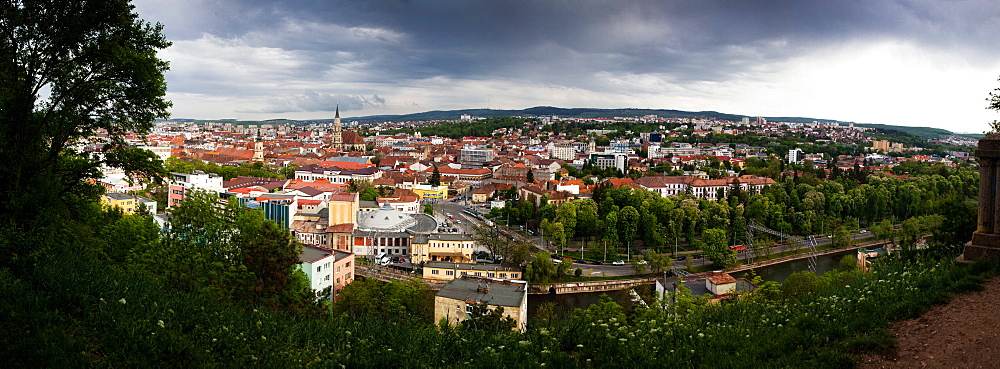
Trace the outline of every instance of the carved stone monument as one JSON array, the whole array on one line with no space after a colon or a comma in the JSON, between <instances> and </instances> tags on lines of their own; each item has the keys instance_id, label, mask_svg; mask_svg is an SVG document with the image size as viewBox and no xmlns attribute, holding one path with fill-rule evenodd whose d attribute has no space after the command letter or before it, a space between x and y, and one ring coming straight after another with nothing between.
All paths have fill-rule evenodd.
<instances>
[{"instance_id":1,"label":"carved stone monument","mask_svg":"<svg viewBox=\"0 0 1000 369\"><path fill-rule=\"evenodd\" d=\"M975 153L980 169L980 176L978 210L978 226L970 242L965 245L963 255L959 256L958 261L971 262L990 257L1000 257L1000 200L998 196L1000 192L1000 155L1000 134L993 134L980 139Z\"/></svg>"}]
</instances>

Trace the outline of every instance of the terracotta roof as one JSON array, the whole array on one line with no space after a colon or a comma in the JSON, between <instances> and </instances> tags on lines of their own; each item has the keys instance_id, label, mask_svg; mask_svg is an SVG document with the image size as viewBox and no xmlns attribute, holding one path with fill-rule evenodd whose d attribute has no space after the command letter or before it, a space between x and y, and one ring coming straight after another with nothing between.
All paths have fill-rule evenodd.
<instances>
[{"instance_id":1,"label":"terracotta roof","mask_svg":"<svg viewBox=\"0 0 1000 369\"><path fill-rule=\"evenodd\" d=\"M342 224L333 225L329 226L326 231L332 233L352 233L354 228L354 223L346 223Z\"/></svg>"},{"instance_id":2,"label":"terracotta roof","mask_svg":"<svg viewBox=\"0 0 1000 369\"><path fill-rule=\"evenodd\" d=\"M719 285L719 284L734 283L736 282L736 279L727 273L714 273L705 277L709 280L714 284Z\"/></svg>"},{"instance_id":3,"label":"terracotta roof","mask_svg":"<svg viewBox=\"0 0 1000 369\"><path fill-rule=\"evenodd\" d=\"M323 202L322 200L302 199L298 199L297 202L300 207L305 206L314 205L318 205L322 203Z\"/></svg>"},{"instance_id":4,"label":"terracotta roof","mask_svg":"<svg viewBox=\"0 0 1000 369\"><path fill-rule=\"evenodd\" d=\"M338 193L334 194L329 197L329 201L354 201L357 196L357 194L355 193L343 192L342 193Z\"/></svg>"}]
</instances>

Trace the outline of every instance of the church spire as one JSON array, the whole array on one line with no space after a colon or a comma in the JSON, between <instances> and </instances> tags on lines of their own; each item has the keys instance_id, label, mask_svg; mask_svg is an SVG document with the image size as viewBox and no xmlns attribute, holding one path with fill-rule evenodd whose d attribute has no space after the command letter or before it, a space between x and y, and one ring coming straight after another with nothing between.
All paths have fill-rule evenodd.
<instances>
[{"instance_id":1,"label":"church spire","mask_svg":"<svg viewBox=\"0 0 1000 369\"><path fill-rule=\"evenodd\" d=\"M336 110L333 127L333 131L331 133L331 147L336 150L340 150L343 149L343 136L342 129L341 118L339 114L339 102L336 107Z\"/></svg>"}]
</instances>

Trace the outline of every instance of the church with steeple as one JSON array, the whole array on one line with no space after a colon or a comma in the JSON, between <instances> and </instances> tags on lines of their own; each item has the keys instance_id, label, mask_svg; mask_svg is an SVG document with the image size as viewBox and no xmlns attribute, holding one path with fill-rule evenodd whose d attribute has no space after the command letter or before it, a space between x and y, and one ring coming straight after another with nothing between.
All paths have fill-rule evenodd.
<instances>
[{"instance_id":1,"label":"church with steeple","mask_svg":"<svg viewBox=\"0 0 1000 369\"><path fill-rule=\"evenodd\" d=\"M339 112L339 103L336 109L333 127L332 131L330 133L330 149L338 151L365 151L366 147L366 143L363 138L354 131L343 131L343 129Z\"/></svg>"}]
</instances>

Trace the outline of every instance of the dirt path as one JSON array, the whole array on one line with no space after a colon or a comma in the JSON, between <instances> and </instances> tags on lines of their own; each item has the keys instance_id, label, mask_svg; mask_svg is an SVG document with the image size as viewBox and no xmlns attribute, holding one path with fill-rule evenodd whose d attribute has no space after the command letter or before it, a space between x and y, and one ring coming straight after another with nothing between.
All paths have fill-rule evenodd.
<instances>
[{"instance_id":1,"label":"dirt path","mask_svg":"<svg viewBox=\"0 0 1000 369\"><path fill-rule=\"evenodd\" d=\"M918 318L896 323L891 331L897 339L896 348L880 354L866 355L858 364L858 368L1000 368L1000 276L984 284L985 290L953 296L952 302L934 307Z\"/></svg>"}]
</instances>

